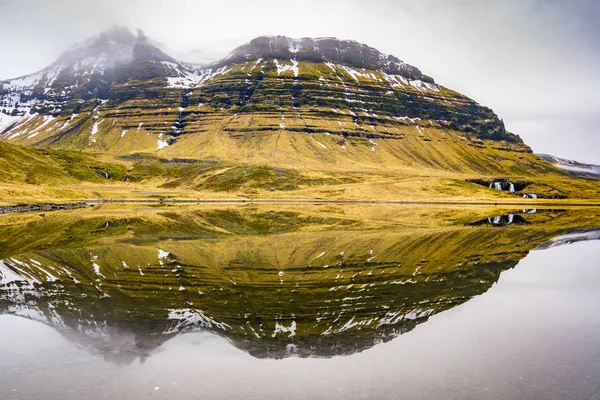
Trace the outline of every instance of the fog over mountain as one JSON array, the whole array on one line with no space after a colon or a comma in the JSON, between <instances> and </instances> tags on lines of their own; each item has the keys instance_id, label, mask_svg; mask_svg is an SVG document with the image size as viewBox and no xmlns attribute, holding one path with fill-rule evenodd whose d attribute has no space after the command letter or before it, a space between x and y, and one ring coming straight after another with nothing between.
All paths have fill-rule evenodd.
<instances>
[{"instance_id":1,"label":"fog over mountain","mask_svg":"<svg viewBox=\"0 0 600 400\"><path fill-rule=\"evenodd\" d=\"M292 37L316 37L331 36L363 42L416 66L442 84L452 87L494 109L505 122L507 129L519 134L535 151L591 163L600 163L600 138L597 134L596 111L600 105L600 78L597 66L600 62L599 29L596 22L600 14L600 4L592 0L552 1L472 1L458 0L392 1L308 1L289 3L270 1L231 1L214 3L187 1L173 2L159 1L76 1L0 0L0 53L3 61L0 65L0 80L30 73L45 67L67 48L115 24L127 26L134 32L140 28L164 50L177 59L200 63L219 59L232 49L259 35L284 35Z\"/></svg>"}]
</instances>

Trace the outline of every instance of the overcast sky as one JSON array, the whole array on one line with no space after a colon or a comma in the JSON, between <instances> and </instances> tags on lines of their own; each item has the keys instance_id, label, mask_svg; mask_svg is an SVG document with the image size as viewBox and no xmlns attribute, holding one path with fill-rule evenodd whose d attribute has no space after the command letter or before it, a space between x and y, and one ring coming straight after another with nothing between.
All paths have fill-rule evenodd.
<instances>
[{"instance_id":1,"label":"overcast sky","mask_svg":"<svg viewBox=\"0 0 600 400\"><path fill-rule=\"evenodd\" d=\"M224 55L237 46L259 35L285 35L295 37L331 36L357 40L392 54L417 67L440 83L461 92L490 107L505 121L507 129L520 135L535 151L600 164L600 6L600 1L587 0L313 0L288 2L264 0L196 1L189 0L169 1L114 0L102 1L70 0L0 0L0 79L15 77L36 71L51 63L64 49L115 24L127 26L134 32L139 27L173 56L184 61L196 61Z\"/></svg>"}]
</instances>

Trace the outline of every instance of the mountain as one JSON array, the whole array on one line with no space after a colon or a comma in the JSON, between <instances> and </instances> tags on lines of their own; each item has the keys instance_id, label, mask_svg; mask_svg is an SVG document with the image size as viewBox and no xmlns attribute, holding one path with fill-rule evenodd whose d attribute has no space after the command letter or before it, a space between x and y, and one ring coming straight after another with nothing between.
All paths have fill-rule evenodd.
<instances>
[{"instance_id":1,"label":"mountain","mask_svg":"<svg viewBox=\"0 0 600 400\"><path fill-rule=\"evenodd\" d=\"M413 195L419 198L473 197L484 198L533 196L557 198L588 197L599 188L581 186L562 171L541 159L516 135L506 131L503 121L489 108L436 82L433 78L396 57L354 41L320 38L259 37L233 50L226 58L203 68L179 62L161 50L141 30L135 35L125 28L113 27L63 53L52 65L36 73L0 82L0 139L12 145L66 151L81 151L128 168L120 182L141 182L159 189L191 190L187 196L199 197L198 191L231 192L244 196L311 189L301 196L366 198L375 191L383 198ZM517 189L513 194L492 189L509 187L512 182ZM339 186L331 191L320 192L318 186Z\"/></svg>"},{"instance_id":2,"label":"mountain","mask_svg":"<svg viewBox=\"0 0 600 400\"><path fill-rule=\"evenodd\" d=\"M569 174L586 179L591 179L596 180L600 179L600 165L588 164L566 159L556 157L551 155L545 154L538 154L539 157L558 168L562 169L568 172Z\"/></svg>"},{"instance_id":3,"label":"mountain","mask_svg":"<svg viewBox=\"0 0 600 400\"><path fill-rule=\"evenodd\" d=\"M197 68L177 62L159 49L140 31L136 37L126 29L116 27L65 52L52 65L37 73L0 83L1 139L16 143L39 147L54 147L121 153L145 151L173 156L208 157L279 164L310 161L320 164L345 164L358 162L381 165L383 159L390 165L414 166L424 164L429 167L477 171L520 170L519 166L498 168L498 154L513 162L523 157L535 160L519 137L507 132L502 121L488 108L439 84L416 68L366 45L332 38L294 39L283 37L260 37L236 49L226 58L206 68Z\"/></svg>"}]
</instances>

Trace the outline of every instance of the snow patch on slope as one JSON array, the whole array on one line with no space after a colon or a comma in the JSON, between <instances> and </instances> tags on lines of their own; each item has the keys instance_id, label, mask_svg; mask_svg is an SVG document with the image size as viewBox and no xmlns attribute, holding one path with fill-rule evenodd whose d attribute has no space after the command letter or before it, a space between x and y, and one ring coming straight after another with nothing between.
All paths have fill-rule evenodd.
<instances>
[{"instance_id":1,"label":"snow patch on slope","mask_svg":"<svg viewBox=\"0 0 600 400\"><path fill-rule=\"evenodd\" d=\"M219 75L224 75L231 71L233 67L224 66L214 70L213 68L199 69L194 69L188 68L172 63L163 62L163 64L168 65L173 76L167 77L168 87L175 88L190 88L199 87L209 80Z\"/></svg>"},{"instance_id":2,"label":"snow patch on slope","mask_svg":"<svg viewBox=\"0 0 600 400\"><path fill-rule=\"evenodd\" d=\"M169 142L165 140L162 140L163 134L159 134L157 142L157 151L158 151L169 146Z\"/></svg>"},{"instance_id":3,"label":"snow patch on slope","mask_svg":"<svg viewBox=\"0 0 600 400\"><path fill-rule=\"evenodd\" d=\"M284 64L280 64L277 59L274 59L274 62L277 69L277 74L278 76L283 73L287 71L292 71L295 77L298 77L299 71L298 65L298 61L294 59L290 61L293 63L290 65Z\"/></svg>"}]
</instances>

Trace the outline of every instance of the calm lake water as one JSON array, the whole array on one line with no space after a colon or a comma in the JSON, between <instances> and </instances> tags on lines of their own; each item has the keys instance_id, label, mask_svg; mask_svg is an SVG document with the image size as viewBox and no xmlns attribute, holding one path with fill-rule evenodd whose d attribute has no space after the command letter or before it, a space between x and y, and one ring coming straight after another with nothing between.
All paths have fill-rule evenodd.
<instances>
[{"instance_id":1,"label":"calm lake water","mask_svg":"<svg viewBox=\"0 0 600 400\"><path fill-rule=\"evenodd\" d=\"M103 209L54 213L42 218L36 215L11 215L0 221L0 399L174 399L183 397L229 399L600 399L600 213L596 210L510 210L495 214L489 210L326 206L301 209L247 207Z\"/></svg>"}]
</instances>

